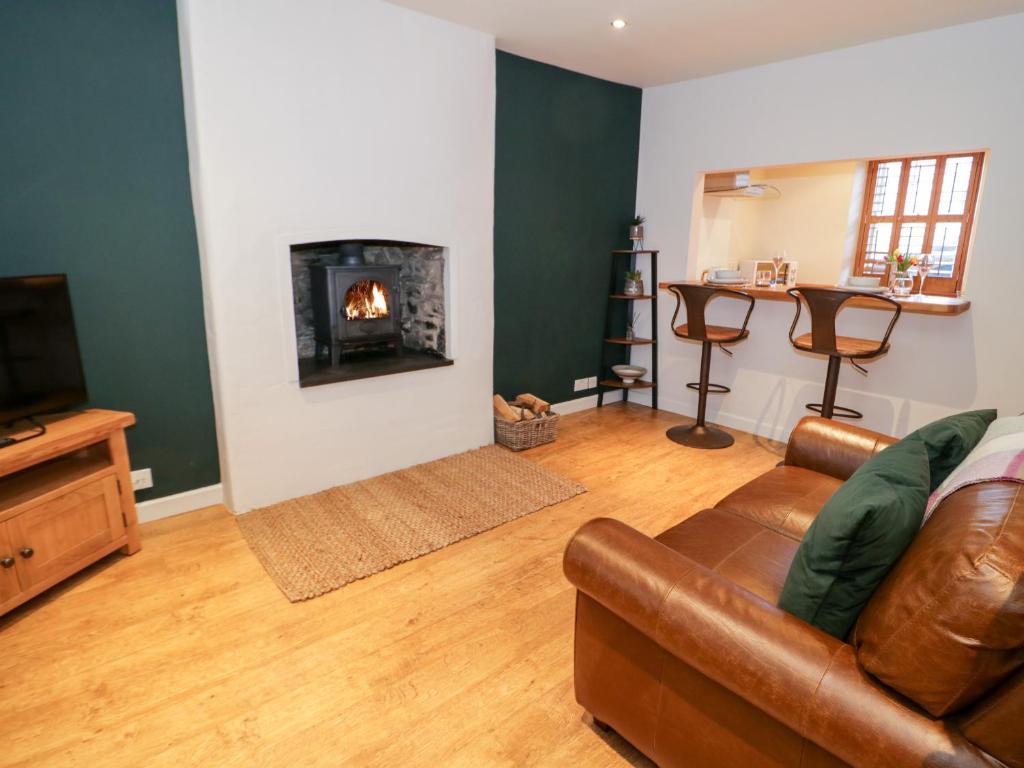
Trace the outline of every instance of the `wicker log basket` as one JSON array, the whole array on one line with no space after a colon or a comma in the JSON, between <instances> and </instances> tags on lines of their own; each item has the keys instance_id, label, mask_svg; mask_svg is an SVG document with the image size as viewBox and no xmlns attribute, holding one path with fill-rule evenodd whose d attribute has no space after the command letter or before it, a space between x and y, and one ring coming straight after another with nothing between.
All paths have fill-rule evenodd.
<instances>
[{"instance_id":1,"label":"wicker log basket","mask_svg":"<svg viewBox=\"0 0 1024 768\"><path fill-rule=\"evenodd\" d=\"M494 422L496 442L514 451L521 451L554 441L558 432L559 415L551 411L549 404L532 395L525 394L508 403L499 395L494 396Z\"/></svg>"}]
</instances>

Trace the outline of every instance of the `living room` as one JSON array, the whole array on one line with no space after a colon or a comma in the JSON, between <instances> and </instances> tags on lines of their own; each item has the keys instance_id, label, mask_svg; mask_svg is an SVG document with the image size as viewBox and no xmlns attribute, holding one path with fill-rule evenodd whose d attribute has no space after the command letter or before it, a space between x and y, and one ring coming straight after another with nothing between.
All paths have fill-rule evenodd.
<instances>
[{"instance_id":1,"label":"living room","mask_svg":"<svg viewBox=\"0 0 1024 768\"><path fill-rule=\"evenodd\" d=\"M1024 267L1016 225L1023 157L1018 53L1024 2L688 3L401 0L15 0L0 7L5 193L0 201L0 624L5 765L949 765L1024 766L1024 556L1024 404L1016 332Z\"/></svg>"}]
</instances>

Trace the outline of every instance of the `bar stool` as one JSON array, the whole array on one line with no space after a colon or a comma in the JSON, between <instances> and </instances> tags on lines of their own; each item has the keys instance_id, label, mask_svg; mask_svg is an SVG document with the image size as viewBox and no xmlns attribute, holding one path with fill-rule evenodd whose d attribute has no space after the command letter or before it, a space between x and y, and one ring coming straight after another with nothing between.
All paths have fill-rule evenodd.
<instances>
[{"instance_id":1,"label":"bar stool","mask_svg":"<svg viewBox=\"0 0 1024 768\"><path fill-rule=\"evenodd\" d=\"M707 426L705 418L708 393L727 393L731 390L726 386L709 383L712 344L718 344L726 354L733 354L720 345L741 341L749 335L747 326L755 304L754 296L738 290L700 285L672 284L668 289L676 295L677 304L672 320L672 326L676 336L683 339L702 342L700 381L687 383L687 387L699 391L697 420L692 426L681 425L670 428L666 434L674 442L691 447L703 449L716 449L725 448L733 444L734 438L723 430ZM741 328L706 324L705 312L708 302L716 296L749 303ZM676 321L683 303L686 307L686 323L677 326Z\"/></svg>"},{"instance_id":2,"label":"bar stool","mask_svg":"<svg viewBox=\"0 0 1024 768\"><path fill-rule=\"evenodd\" d=\"M863 414L853 409L835 405L841 360L847 358L856 366L855 360L874 358L889 351L889 339L902 310L899 303L889 298L870 293L824 288L799 287L790 289L786 292L796 301L796 311L789 333L789 340L796 349L816 354L827 355L829 359L822 403L807 404L806 408L830 419L834 416L853 419L863 419ZM872 302L894 310L888 327L881 341L836 335L836 317L845 303L855 298L864 302ZM811 331L794 338L793 334L800 318L803 301L807 303L811 320Z\"/></svg>"}]
</instances>

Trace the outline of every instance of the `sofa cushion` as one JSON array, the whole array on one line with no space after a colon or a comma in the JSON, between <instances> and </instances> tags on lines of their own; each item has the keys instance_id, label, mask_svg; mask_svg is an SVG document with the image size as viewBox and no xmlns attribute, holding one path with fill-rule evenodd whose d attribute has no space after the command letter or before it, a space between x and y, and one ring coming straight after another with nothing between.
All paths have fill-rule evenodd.
<instances>
[{"instance_id":1,"label":"sofa cushion","mask_svg":"<svg viewBox=\"0 0 1024 768\"><path fill-rule=\"evenodd\" d=\"M906 439L885 449L868 461L832 495L809 528L795 556L778 603L780 607L839 638L845 638L874 591L909 544L920 527L929 491L928 453L921 439Z\"/></svg>"},{"instance_id":2,"label":"sofa cushion","mask_svg":"<svg viewBox=\"0 0 1024 768\"><path fill-rule=\"evenodd\" d=\"M910 434L905 439L918 439L923 443L928 453L930 472L930 492L935 490L966 457L982 439L989 425L995 420L997 413L993 408L960 413L934 421Z\"/></svg>"},{"instance_id":3,"label":"sofa cushion","mask_svg":"<svg viewBox=\"0 0 1024 768\"><path fill-rule=\"evenodd\" d=\"M778 599L791 562L799 544L793 539L745 517L726 510L712 509L702 511L661 533L656 540L694 561L718 573L736 584L773 603Z\"/></svg>"},{"instance_id":4,"label":"sofa cushion","mask_svg":"<svg viewBox=\"0 0 1024 768\"><path fill-rule=\"evenodd\" d=\"M859 661L866 670L937 717L953 713L979 699L1024 664L1024 485L1007 482L992 482L965 487L947 498L936 510L872 598L857 623L853 638Z\"/></svg>"},{"instance_id":5,"label":"sofa cushion","mask_svg":"<svg viewBox=\"0 0 1024 768\"><path fill-rule=\"evenodd\" d=\"M731 493L715 505L717 509L726 509L755 521L799 542L825 503L842 484L840 479L803 468L783 465L765 473Z\"/></svg>"}]
</instances>

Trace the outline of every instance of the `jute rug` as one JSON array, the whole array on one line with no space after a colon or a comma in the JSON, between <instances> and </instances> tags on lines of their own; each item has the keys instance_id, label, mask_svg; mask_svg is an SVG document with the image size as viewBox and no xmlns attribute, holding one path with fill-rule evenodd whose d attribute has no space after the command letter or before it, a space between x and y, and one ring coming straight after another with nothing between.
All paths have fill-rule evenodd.
<instances>
[{"instance_id":1,"label":"jute rug","mask_svg":"<svg viewBox=\"0 0 1024 768\"><path fill-rule=\"evenodd\" d=\"M585 488L501 447L493 445L255 510L236 518L246 541L278 587L293 602L315 597L347 584L585 492Z\"/></svg>"}]
</instances>

